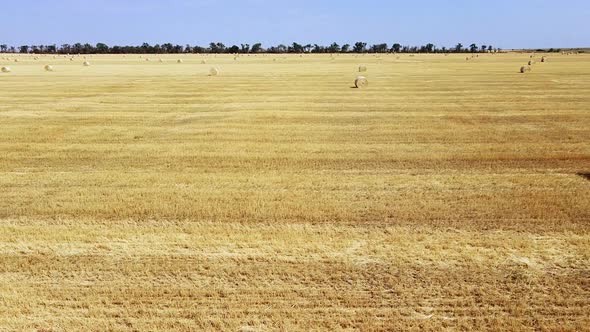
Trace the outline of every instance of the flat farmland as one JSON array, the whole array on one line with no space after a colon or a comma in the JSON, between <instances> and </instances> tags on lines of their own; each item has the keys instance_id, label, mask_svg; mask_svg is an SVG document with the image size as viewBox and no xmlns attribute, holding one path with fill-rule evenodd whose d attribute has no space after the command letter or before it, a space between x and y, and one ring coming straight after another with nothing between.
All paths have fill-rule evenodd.
<instances>
[{"instance_id":1,"label":"flat farmland","mask_svg":"<svg viewBox=\"0 0 590 332\"><path fill-rule=\"evenodd\" d=\"M102 55L63 57L1 54L0 65L12 68L10 73L0 73L0 329L43 331L167 330L231 330L235 331L306 330L584 330L590 326L590 55L544 54L535 54L531 72L518 72L530 60L529 53L481 54L466 61L466 55L241 55ZM368 89L354 89L354 79L361 74L369 80ZM211 67L219 68L219 76L208 76ZM45 64L53 65L54 72L45 72ZM359 74L359 64L368 68Z\"/></svg>"}]
</instances>

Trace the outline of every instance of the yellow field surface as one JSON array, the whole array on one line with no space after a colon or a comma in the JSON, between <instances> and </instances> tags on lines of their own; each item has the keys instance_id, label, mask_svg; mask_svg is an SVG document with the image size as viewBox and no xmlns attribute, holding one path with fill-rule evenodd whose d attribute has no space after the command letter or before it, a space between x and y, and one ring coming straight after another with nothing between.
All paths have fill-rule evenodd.
<instances>
[{"instance_id":1,"label":"yellow field surface","mask_svg":"<svg viewBox=\"0 0 590 332\"><path fill-rule=\"evenodd\" d=\"M226 330L230 331L389 330L590 330L590 55L547 54L546 63L536 53L531 72L519 73L530 53L467 55L244 55L234 59L234 55L105 55L62 57L0 54L0 66L9 66L12 72L0 74L0 331L87 331ZM369 79L368 89L353 89L358 74ZM219 68L219 76L208 76L211 67ZM44 71L45 64L53 65L54 72ZM359 74L359 64L369 69Z\"/></svg>"}]
</instances>

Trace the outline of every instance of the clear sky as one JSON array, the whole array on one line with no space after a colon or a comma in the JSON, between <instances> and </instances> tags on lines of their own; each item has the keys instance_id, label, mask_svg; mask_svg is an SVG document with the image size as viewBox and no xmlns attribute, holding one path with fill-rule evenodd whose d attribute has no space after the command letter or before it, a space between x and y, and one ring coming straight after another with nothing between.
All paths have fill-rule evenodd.
<instances>
[{"instance_id":1,"label":"clear sky","mask_svg":"<svg viewBox=\"0 0 590 332\"><path fill-rule=\"evenodd\" d=\"M439 47L452 46L459 42L468 45L472 43L492 45L503 48L590 47L590 0L392 0L145 0L1 0L0 43L17 46L21 45L58 44L79 42L138 45L144 42L152 44L165 42L206 46L210 41L221 41L227 45L260 42L264 45L293 42L327 44L335 41L341 44L362 41L370 43L386 42L390 45L397 42L403 45L420 45L431 42Z\"/></svg>"}]
</instances>

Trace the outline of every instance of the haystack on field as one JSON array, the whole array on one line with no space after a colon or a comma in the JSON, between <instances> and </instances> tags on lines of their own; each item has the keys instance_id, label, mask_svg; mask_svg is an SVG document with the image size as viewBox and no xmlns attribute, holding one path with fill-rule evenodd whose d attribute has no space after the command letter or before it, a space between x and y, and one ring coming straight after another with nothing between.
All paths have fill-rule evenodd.
<instances>
[{"instance_id":1,"label":"haystack on field","mask_svg":"<svg viewBox=\"0 0 590 332\"><path fill-rule=\"evenodd\" d=\"M214 67L213 67L211 68L210 68L209 72L209 76L215 76L219 75L220 72L218 68Z\"/></svg>"},{"instance_id":2,"label":"haystack on field","mask_svg":"<svg viewBox=\"0 0 590 332\"><path fill-rule=\"evenodd\" d=\"M18 62L1 61L0 66L12 65L12 72L0 75L0 326L7 330L263 330L407 330L411 329L586 330L590 324L590 54L552 55L550 60L524 76L516 70L529 60L528 54L498 52L465 61L465 55L389 55L361 57L370 85L365 89L353 88L360 62L354 55L284 55L278 63L270 56L243 57L237 63L230 54L210 58L209 64L223 69L223 74L212 79L200 56L186 55L182 67L172 55L161 55L163 63L137 61L137 56L93 55L91 68L61 57L52 63L60 70L47 76L37 63L17 54Z\"/></svg>"},{"instance_id":3,"label":"haystack on field","mask_svg":"<svg viewBox=\"0 0 590 332\"><path fill-rule=\"evenodd\" d=\"M363 89L368 87L368 81L366 77L362 76L358 76L355 80L355 87L359 89Z\"/></svg>"}]
</instances>

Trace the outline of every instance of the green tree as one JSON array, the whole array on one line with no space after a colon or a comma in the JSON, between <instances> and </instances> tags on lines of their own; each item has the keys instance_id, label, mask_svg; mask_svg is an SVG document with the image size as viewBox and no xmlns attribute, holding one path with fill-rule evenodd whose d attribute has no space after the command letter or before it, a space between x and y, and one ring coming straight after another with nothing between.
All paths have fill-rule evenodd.
<instances>
[{"instance_id":1,"label":"green tree","mask_svg":"<svg viewBox=\"0 0 590 332\"><path fill-rule=\"evenodd\" d=\"M96 45L96 49L97 53L103 54L108 53L109 49L109 48L106 44L102 43L97 43Z\"/></svg>"},{"instance_id":2,"label":"green tree","mask_svg":"<svg viewBox=\"0 0 590 332\"><path fill-rule=\"evenodd\" d=\"M161 47L165 54L166 53L173 53L173 50L174 46L170 43L164 43L166 44L162 44Z\"/></svg>"},{"instance_id":3,"label":"green tree","mask_svg":"<svg viewBox=\"0 0 590 332\"><path fill-rule=\"evenodd\" d=\"M376 44L371 46L370 51L370 52L375 53L386 53L388 50L388 45L384 43L382 44Z\"/></svg>"},{"instance_id":4,"label":"green tree","mask_svg":"<svg viewBox=\"0 0 590 332\"><path fill-rule=\"evenodd\" d=\"M335 42L331 44L327 49L329 53L337 53L341 51L341 48L338 43Z\"/></svg>"},{"instance_id":5,"label":"green tree","mask_svg":"<svg viewBox=\"0 0 590 332\"><path fill-rule=\"evenodd\" d=\"M210 49L212 53L224 53L226 49L226 47L223 43L219 42L215 43L211 42L213 43L210 43Z\"/></svg>"},{"instance_id":6,"label":"green tree","mask_svg":"<svg viewBox=\"0 0 590 332\"><path fill-rule=\"evenodd\" d=\"M304 48L301 44L294 42L292 45L292 51L295 53L302 53L304 52Z\"/></svg>"},{"instance_id":7,"label":"green tree","mask_svg":"<svg viewBox=\"0 0 590 332\"><path fill-rule=\"evenodd\" d=\"M288 49L288 47L287 46L283 44L280 44L276 46L276 52L281 53L286 53Z\"/></svg>"},{"instance_id":8,"label":"green tree","mask_svg":"<svg viewBox=\"0 0 590 332\"><path fill-rule=\"evenodd\" d=\"M185 48L181 45L175 45L173 51L174 49L174 53L183 53L184 49Z\"/></svg>"},{"instance_id":9,"label":"green tree","mask_svg":"<svg viewBox=\"0 0 590 332\"><path fill-rule=\"evenodd\" d=\"M366 51L366 47L367 43L363 42L356 42L354 46L353 47L353 52L358 53L362 53Z\"/></svg>"},{"instance_id":10,"label":"green tree","mask_svg":"<svg viewBox=\"0 0 590 332\"><path fill-rule=\"evenodd\" d=\"M63 54L67 54L71 53L71 45L67 44L62 44L60 48L61 51L59 51Z\"/></svg>"},{"instance_id":11,"label":"green tree","mask_svg":"<svg viewBox=\"0 0 590 332\"><path fill-rule=\"evenodd\" d=\"M238 45L234 45L232 46L228 49L229 54L230 53L235 54L240 52L240 47L236 46Z\"/></svg>"},{"instance_id":12,"label":"green tree","mask_svg":"<svg viewBox=\"0 0 590 332\"><path fill-rule=\"evenodd\" d=\"M251 52L254 53L258 53L262 51L262 44L260 43L256 43L252 45Z\"/></svg>"},{"instance_id":13,"label":"green tree","mask_svg":"<svg viewBox=\"0 0 590 332\"><path fill-rule=\"evenodd\" d=\"M313 48L311 52L314 53L320 53L324 52L324 47L321 46L317 44L314 44Z\"/></svg>"}]
</instances>

